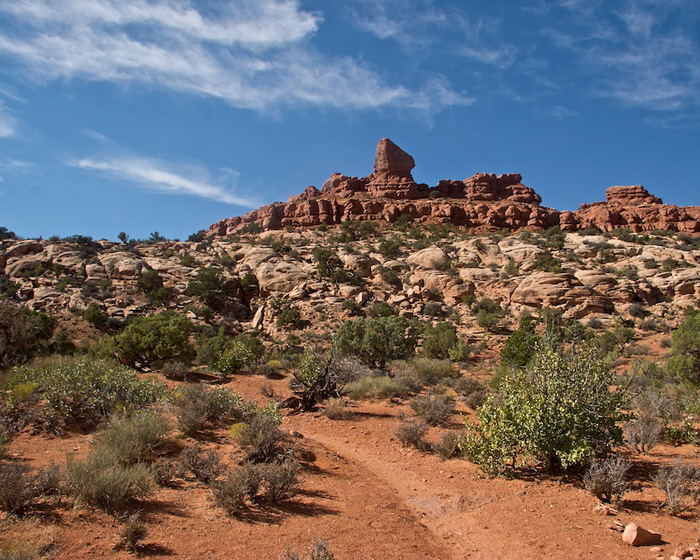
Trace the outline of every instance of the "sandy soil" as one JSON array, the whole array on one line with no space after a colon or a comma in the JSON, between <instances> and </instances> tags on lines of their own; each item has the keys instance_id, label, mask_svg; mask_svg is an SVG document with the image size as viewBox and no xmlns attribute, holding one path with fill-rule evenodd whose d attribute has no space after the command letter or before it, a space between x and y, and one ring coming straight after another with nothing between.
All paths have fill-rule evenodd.
<instances>
[{"instance_id":1,"label":"sandy soil","mask_svg":"<svg viewBox=\"0 0 700 560\"><path fill-rule=\"evenodd\" d=\"M214 505L205 486L188 478L173 488L163 488L140 506L149 531L141 556L192 559L277 559L288 547L298 551L320 537L330 539L330 547L338 559L511 559L525 560L538 558L653 559L659 552L625 545L616 531L609 529L617 519L622 525L632 521L663 534L663 555L670 555L677 546L688 546L698 539L697 521L692 517L677 518L658 510L663 497L650 480L657 466L679 456L694 458L691 447L658 447L648 456L633 455L635 484L617 516L600 516L592 511L597 503L576 478L482 479L475 465L460 459L442 461L436 456L401 447L393 434L401 414L410 414L406 404L383 401L352 403L352 418L334 421L315 413L287 415L282 423L299 444L316 456L315 462L305 470L303 495L281 507L255 509L238 519L230 518ZM132 557L128 552L114 549L122 521L105 513L65 503L45 515L44 522L52 527L58 559ZM21 434L10 446L9 455L36 468L52 461L62 464L67 453L86 453L91 436L44 437ZM229 385L243 395L264 403L259 386L272 383L279 395L288 395L287 380L270 381L261 376L237 377ZM227 461L235 448L224 429L207 433L203 447L215 447ZM459 416L454 417L453 428L461 426Z\"/></svg>"}]
</instances>

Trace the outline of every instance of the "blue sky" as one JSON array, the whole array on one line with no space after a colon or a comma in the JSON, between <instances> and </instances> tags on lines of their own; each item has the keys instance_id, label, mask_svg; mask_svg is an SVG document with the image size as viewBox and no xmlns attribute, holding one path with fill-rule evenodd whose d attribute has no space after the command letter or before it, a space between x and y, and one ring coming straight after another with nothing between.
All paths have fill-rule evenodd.
<instances>
[{"instance_id":1,"label":"blue sky","mask_svg":"<svg viewBox=\"0 0 700 560\"><path fill-rule=\"evenodd\" d=\"M700 205L700 3L695 0L523 0L515 1L361 0L5 0L0 3L0 224L26 237L79 234L115 239L120 230L141 239L155 230L171 238L184 238L211 223L299 193L310 183L320 187L334 171L360 176L371 173L376 142L386 135L415 157L415 180L433 185L442 178L463 179L477 172L520 172L548 206L563 210L602 199L608 185L641 183L667 203Z\"/></svg>"}]
</instances>

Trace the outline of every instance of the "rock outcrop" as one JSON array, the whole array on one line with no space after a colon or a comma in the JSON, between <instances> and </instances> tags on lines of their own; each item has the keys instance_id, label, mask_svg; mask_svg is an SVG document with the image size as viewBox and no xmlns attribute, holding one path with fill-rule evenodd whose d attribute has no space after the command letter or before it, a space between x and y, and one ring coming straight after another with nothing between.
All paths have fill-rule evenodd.
<instances>
[{"instance_id":1,"label":"rock outcrop","mask_svg":"<svg viewBox=\"0 0 700 560\"><path fill-rule=\"evenodd\" d=\"M607 201L582 205L577 212L561 212L541 205L541 197L531 188L523 185L520 173L499 175L480 173L463 180L443 180L433 187L417 183L411 173L415 165L414 159L389 139L383 138L377 146L373 173L361 178L334 173L319 190L309 185L301 195L290 197L287 202L268 205L243 216L222 220L212 225L209 234L215 236L224 236L253 228L267 230L340 224L344 221L373 221L393 223L404 215L417 222L448 223L479 232L522 229L539 230L558 225L567 232L596 227L604 233L623 226L635 232L662 230L700 233L700 207L681 207L665 205L642 186L615 186L607 189Z\"/></svg>"}]
</instances>

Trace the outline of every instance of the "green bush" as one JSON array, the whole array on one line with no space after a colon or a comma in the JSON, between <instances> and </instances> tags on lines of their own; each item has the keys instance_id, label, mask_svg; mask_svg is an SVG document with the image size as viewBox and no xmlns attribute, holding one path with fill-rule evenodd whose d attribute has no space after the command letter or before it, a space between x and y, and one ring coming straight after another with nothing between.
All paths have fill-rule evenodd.
<instances>
[{"instance_id":1,"label":"green bush","mask_svg":"<svg viewBox=\"0 0 700 560\"><path fill-rule=\"evenodd\" d=\"M83 313L83 317L86 321L94 326L99 329L102 329L107 326L109 319L108 315L94 302L89 304Z\"/></svg>"},{"instance_id":2,"label":"green bush","mask_svg":"<svg viewBox=\"0 0 700 560\"><path fill-rule=\"evenodd\" d=\"M458 338L455 328L450 324L446 322L440 322L434 327L428 325L425 329L422 344L423 352L428 358L445 359L450 357L450 350L458 345Z\"/></svg>"},{"instance_id":3,"label":"green bush","mask_svg":"<svg viewBox=\"0 0 700 560\"><path fill-rule=\"evenodd\" d=\"M405 386L393 378L388 376L363 376L351 382L346 386L346 390L349 397L355 400L359 400L369 398L379 398L402 397L407 395L409 391Z\"/></svg>"},{"instance_id":4,"label":"green bush","mask_svg":"<svg viewBox=\"0 0 700 560\"><path fill-rule=\"evenodd\" d=\"M296 389L295 393L301 400L302 407L306 410L311 410L320 402L332 398L340 398L343 386L341 365L333 355L324 358L307 349L299 360L298 370L294 373Z\"/></svg>"},{"instance_id":5,"label":"green bush","mask_svg":"<svg viewBox=\"0 0 700 560\"><path fill-rule=\"evenodd\" d=\"M388 258L395 258L400 255L403 243L399 238L395 237L391 237L382 241L379 245L378 248L379 253Z\"/></svg>"},{"instance_id":6,"label":"green bush","mask_svg":"<svg viewBox=\"0 0 700 560\"><path fill-rule=\"evenodd\" d=\"M142 408L152 403L164 393L164 387L150 380L140 380L132 370L112 362L80 358L52 358L27 366L15 367L10 382L10 387L31 383L36 384L48 405L64 422L88 428L96 425L116 411L126 408Z\"/></svg>"},{"instance_id":7,"label":"green bush","mask_svg":"<svg viewBox=\"0 0 700 560\"><path fill-rule=\"evenodd\" d=\"M136 282L136 287L143 291L147 299L151 304L167 306L171 302L175 295L175 290L171 287L166 287L158 271L154 270L149 270L142 275Z\"/></svg>"},{"instance_id":8,"label":"green bush","mask_svg":"<svg viewBox=\"0 0 700 560\"><path fill-rule=\"evenodd\" d=\"M276 324L278 327L289 328L301 328L303 325L301 314L297 308L289 306L282 309L276 316Z\"/></svg>"},{"instance_id":9,"label":"green bush","mask_svg":"<svg viewBox=\"0 0 700 560\"><path fill-rule=\"evenodd\" d=\"M530 371L512 370L503 375L497 394L491 395L477 411L480 424L471 427L471 431L463 443L463 450L488 473L498 473L531 459L541 462L551 471L589 462L597 453L622 440L622 431L617 425L624 417L621 410L627 398L622 391L610 389L618 383L617 378L596 356L591 349L579 349L573 354L550 348L540 348L535 355Z\"/></svg>"},{"instance_id":10,"label":"green bush","mask_svg":"<svg viewBox=\"0 0 700 560\"><path fill-rule=\"evenodd\" d=\"M414 353L417 342L417 329L415 325L403 317L395 316L348 320L341 325L334 337L334 345L341 354L355 356L371 367L383 367L388 360L409 358Z\"/></svg>"},{"instance_id":11,"label":"green bush","mask_svg":"<svg viewBox=\"0 0 700 560\"><path fill-rule=\"evenodd\" d=\"M549 253L545 252L538 255L535 260L534 264L534 268L538 270L554 273L562 273L562 261L556 258Z\"/></svg>"},{"instance_id":12,"label":"green bush","mask_svg":"<svg viewBox=\"0 0 700 560\"><path fill-rule=\"evenodd\" d=\"M223 309L228 301L236 292L238 288L237 284L232 280L226 280L221 270L215 267L208 267L198 269L195 280L190 281L185 291L186 295L198 297L205 305L215 310L219 310Z\"/></svg>"},{"instance_id":13,"label":"green bush","mask_svg":"<svg viewBox=\"0 0 700 560\"><path fill-rule=\"evenodd\" d=\"M316 264L317 273L322 277L337 283L356 283L358 279L352 274L344 269L343 263L334 250L328 248L316 247L313 252L313 257Z\"/></svg>"},{"instance_id":14,"label":"green bush","mask_svg":"<svg viewBox=\"0 0 700 560\"><path fill-rule=\"evenodd\" d=\"M114 337L116 355L121 363L133 367L138 365L142 368L147 367L155 363L176 360L187 364L194 355L194 350L189 341L189 335L192 329L192 325L186 317L171 311L163 311L154 315L139 317L135 319L119 334Z\"/></svg>"},{"instance_id":15,"label":"green bush","mask_svg":"<svg viewBox=\"0 0 700 560\"><path fill-rule=\"evenodd\" d=\"M668 363L667 368L669 372L696 383L700 382L700 310L691 310L685 319L671 335L671 348L672 356Z\"/></svg>"},{"instance_id":16,"label":"green bush","mask_svg":"<svg viewBox=\"0 0 700 560\"><path fill-rule=\"evenodd\" d=\"M486 330L491 330L498 324L499 320L498 316L490 312L483 309L480 309L477 314L477 325L482 328Z\"/></svg>"},{"instance_id":17,"label":"green bush","mask_svg":"<svg viewBox=\"0 0 700 560\"><path fill-rule=\"evenodd\" d=\"M231 434L237 442L246 449L246 460L257 462L270 462L283 453L282 443L289 437L279 429L280 420L267 414L258 413L249 417L246 422L234 425L231 430Z\"/></svg>"},{"instance_id":18,"label":"green bush","mask_svg":"<svg viewBox=\"0 0 700 560\"><path fill-rule=\"evenodd\" d=\"M429 425L436 426L443 424L448 420L454 411L454 402L452 398L446 395L420 395L412 399L410 403L411 407L418 416Z\"/></svg>"},{"instance_id":19,"label":"green bush","mask_svg":"<svg viewBox=\"0 0 700 560\"><path fill-rule=\"evenodd\" d=\"M252 365L256 362L256 357L249 347L239 340L233 340L227 346L216 363L216 369L224 375L228 375L237 373Z\"/></svg>"},{"instance_id":20,"label":"green bush","mask_svg":"<svg viewBox=\"0 0 700 560\"><path fill-rule=\"evenodd\" d=\"M267 464L262 467L262 476L261 485L263 489L263 497L275 504L288 500L297 495L301 489L302 481L299 476L300 468L299 464L295 460L285 459L280 462Z\"/></svg>"},{"instance_id":21,"label":"green bush","mask_svg":"<svg viewBox=\"0 0 700 560\"><path fill-rule=\"evenodd\" d=\"M535 334L532 319L526 315L520 318L519 328L513 332L506 342L500 353L501 362L502 366L511 367L523 368L531 361L540 342L540 337Z\"/></svg>"},{"instance_id":22,"label":"green bush","mask_svg":"<svg viewBox=\"0 0 700 560\"><path fill-rule=\"evenodd\" d=\"M30 310L0 301L0 369L28 361L45 352L56 325L55 319L43 313Z\"/></svg>"}]
</instances>

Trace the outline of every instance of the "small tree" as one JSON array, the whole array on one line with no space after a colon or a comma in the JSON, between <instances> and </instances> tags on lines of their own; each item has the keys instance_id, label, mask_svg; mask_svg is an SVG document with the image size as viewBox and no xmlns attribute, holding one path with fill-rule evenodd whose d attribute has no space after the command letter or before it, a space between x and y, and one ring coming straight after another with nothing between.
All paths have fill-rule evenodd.
<instances>
[{"instance_id":1,"label":"small tree","mask_svg":"<svg viewBox=\"0 0 700 560\"><path fill-rule=\"evenodd\" d=\"M409 358L413 355L417 342L418 329L415 324L400 316L390 316L362 319L348 320L340 326L334 337L334 345L341 354L356 356L370 367L383 367L388 360Z\"/></svg>"},{"instance_id":2,"label":"small tree","mask_svg":"<svg viewBox=\"0 0 700 560\"><path fill-rule=\"evenodd\" d=\"M490 396L478 411L479 425L473 425L463 445L464 451L487 472L498 473L530 459L542 463L551 471L589 462L602 450L614 443L622 441L622 431L617 425L624 417L621 410L626 398L624 391L611 389L618 381L615 376L594 353L591 349L578 349L574 354L551 348L539 347L529 371L513 370L504 375L497 394Z\"/></svg>"},{"instance_id":3,"label":"small tree","mask_svg":"<svg viewBox=\"0 0 700 560\"><path fill-rule=\"evenodd\" d=\"M153 315L140 317L133 320L122 333L115 336L116 355L121 363L132 367L139 363L141 367L146 367L158 361L175 360L189 362L195 352L189 341L189 335L193 326L185 316L171 311L164 311Z\"/></svg>"},{"instance_id":4,"label":"small tree","mask_svg":"<svg viewBox=\"0 0 700 560\"><path fill-rule=\"evenodd\" d=\"M195 280L189 282L185 294L191 296L197 296L204 304L213 309L220 309L224 307L228 298L234 294L237 287L234 281L226 279L220 269L212 267L198 269Z\"/></svg>"}]
</instances>

